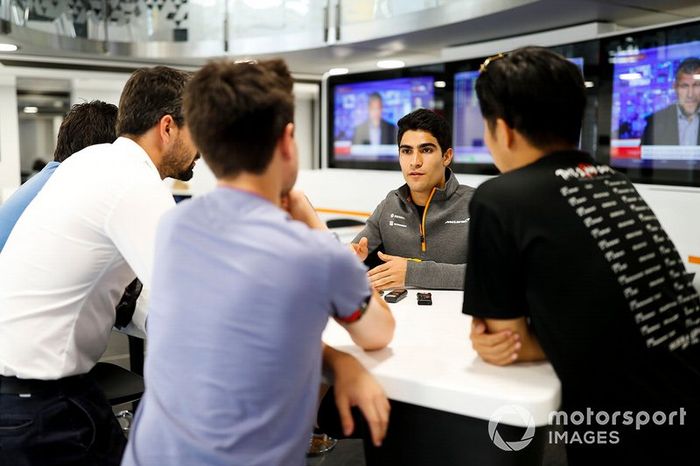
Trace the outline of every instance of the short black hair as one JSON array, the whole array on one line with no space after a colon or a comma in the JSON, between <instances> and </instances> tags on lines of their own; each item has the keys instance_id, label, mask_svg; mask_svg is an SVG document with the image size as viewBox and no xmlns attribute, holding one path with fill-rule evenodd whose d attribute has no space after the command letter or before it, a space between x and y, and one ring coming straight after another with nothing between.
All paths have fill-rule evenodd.
<instances>
[{"instance_id":1,"label":"short black hair","mask_svg":"<svg viewBox=\"0 0 700 466\"><path fill-rule=\"evenodd\" d=\"M170 115L179 128L184 124L184 118L182 110L182 96L185 86L192 74L164 66L157 66L150 68L140 68L133 73L125 85L120 98L117 131L117 135L126 135L139 136L145 133L153 127L166 115Z\"/></svg>"},{"instance_id":2,"label":"short black hair","mask_svg":"<svg viewBox=\"0 0 700 466\"><path fill-rule=\"evenodd\" d=\"M697 74L698 70L700 70L700 59L696 57L690 57L683 60L679 65L675 75L675 79L677 80L680 74L688 74L692 75Z\"/></svg>"},{"instance_id":3,"label":"short black hair","mask_svg":"<svg viewBox=\"0 0 700 466\"><path fill-rule=\"evenodd\" d=\"M405 132L410 130L415 131L419 130L430 133L437 141L443 153L452 147L452 138L451 129L449 124L444 117L431 110L420 108L402 117L398 122L397 144L400 146L402 138Z\"/></svg>"},{"instance_id":4,"label":"short black hair","mask_svg":"<svg viewBox=\"0 0 700 466\"><path fill-rule=\"evenodd\" d=\"M498 118L503 119L508 126L518 131L534 146L540 149L547 149L558 144L578 145L586 101L586 92L582 74L576 65L559 54L541 47L524 47L506 54L502 57L492 59L482 71L477 79L476 90L482 114L491 130Z\"/></svg>"},{"instance_id":5,"label":"short black hair","mask_svg":"<svg viewBox=\"0 0 700 466\"><path fill-rule=\"evenodd\" d=\"M379 93L375 91L371 93L370 93L368 97L368 102L372 100L377 100L381 102L379 103L383 103L383 99L380 93Z\"/></svg>"},{"instance_id":6,"label":"short black hair","mask_svg":"<svg viewBox=\"0 0 700 466\"><path fill-rule=\"evenodd\" d=\"M62 162L73 154L91 145L114 142L116 138L116 125L118 109L115 105L98 100L73 105L62 121L59 129L56 147L54 154L54 161Z\"/></svg>"},{"instance_id":7,"label":"short black hair","mask_svg":"<svg viewBox=\"0 0 700 466\"><path fill-rule=\"evenodd\" d=\"M266 170L272 159L275 148L287 125L294 122L293 79L284 61L276 59L266 61L238 63L228 60L211 61L198 71L187 86L184 99L185 114L192 137L207 164L217 178L235 176L243 172L261 174Z\"/></svg>"}]
</instances>

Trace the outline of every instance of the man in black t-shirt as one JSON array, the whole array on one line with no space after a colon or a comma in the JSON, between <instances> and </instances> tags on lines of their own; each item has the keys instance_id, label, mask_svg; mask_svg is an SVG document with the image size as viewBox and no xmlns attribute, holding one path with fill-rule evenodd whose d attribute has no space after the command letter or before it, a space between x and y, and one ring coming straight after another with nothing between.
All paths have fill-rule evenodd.
<instances>
[{"instance_id":1,"label":"man in black t-shirt","mask_svg":"<svg viewBox=\"0 0 700 466\"><path fill-rule=\"evenodd\" d=\"M692 440L700 434L700 299L675 247L644 200L625 176L576 150L586 98L583 80L577 67L564 58L545 49L530 47L487 59L475 86L486 125L485 140L502 175L483 183L474 193L470 208L471 219L465 288L464 312L473 316L472 344L485 361L501 365L519 361L548 359L562 382L562 416L554 418L562 427L570 465L614 464L681 464L694 456Z\"/></svg>"}]
</instances>

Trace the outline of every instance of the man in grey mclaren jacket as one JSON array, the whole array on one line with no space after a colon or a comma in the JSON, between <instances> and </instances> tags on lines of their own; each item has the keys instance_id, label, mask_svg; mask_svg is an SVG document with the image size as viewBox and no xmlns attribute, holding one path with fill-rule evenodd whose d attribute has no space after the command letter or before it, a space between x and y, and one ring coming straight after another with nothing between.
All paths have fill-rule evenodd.
<instances>
[{"instance_id":1,"label":"man in grey mclaren jacket","mask_svg":"<svg viewBox=\"0 0 700 466\"><path fill-rule=\"evenodd\" d=\"M463 289L466 268L467 240L469 221L469 201L475 189L461 185L448 167L453 157L451 130L447 121L431 110L418 109L400 119L398 123L399 156L401 168L406 184L388 194L371 215L365 227L353 240L353 247L360 258L365 260L376 251L381 264L369 270L371 284L378 290L408 286L427 289Z\"/></svg>"}]
</instances>

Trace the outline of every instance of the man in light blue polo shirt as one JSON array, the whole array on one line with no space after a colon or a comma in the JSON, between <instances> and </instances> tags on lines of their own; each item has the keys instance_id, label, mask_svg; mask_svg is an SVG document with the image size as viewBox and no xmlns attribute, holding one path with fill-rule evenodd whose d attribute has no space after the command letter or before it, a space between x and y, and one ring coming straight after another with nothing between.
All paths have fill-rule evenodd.
<instances>
[{"instance_id":1,"label":"man in light blue polo shirt","mask_svg":"<svg viewBox=\"0 0 700 466\"><path fill-rule=\"evenodd\" d=\"M384 348L393 336L394 320L386 304L371 289L364 266L350 250L337 242L324 226L303 194L291 190L297 177L298 157L294 137L292 79L283 61L277 60L255 63L211 62L196 73L189 84L184 97L185 118L194 141L220 184L214 191L181 203L163 216L157 236L149 324L149 346L145 369L146 387L122 465L303 466L311 434L318 397L322 355L321 334L330 316L344 326L358 345L368 350ZM389 405L384 397L377 397L373 404L360 406L367 417L383 417L385 429ZM380 444L383 433L374 438ZM339 411L349 413L349 405Z\"/></svg>"},{"instance_id":2,"label":"man in light blue polo shirt","mask_svg":"<svg viewBox=\"0 0 700 466\"><path fill-rule=\"evenodd\" d=\"M15 224L24 211L62 162L73 154L91 145L106 143L112 143L116 138L116 130L117 106L96 100L91 102L82 103L74 105L62 121L58 135L56 148L54 154L54 161L49 162L42 170L27 181L9 198L0 207L0 251L2 250Z\"/></svg>"}]
</instances>

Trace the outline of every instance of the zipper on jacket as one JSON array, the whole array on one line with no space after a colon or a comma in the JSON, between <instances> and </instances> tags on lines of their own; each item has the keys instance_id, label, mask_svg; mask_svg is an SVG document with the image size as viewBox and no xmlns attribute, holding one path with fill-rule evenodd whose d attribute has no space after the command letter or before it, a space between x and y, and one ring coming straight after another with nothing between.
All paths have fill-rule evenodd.
<instances>
[{"instance_id":1,"label":"zipper on jacket","mask_svg":"<svg viewBox=\"0 0 700 466\"><path fill-rule=\"evenodd\" d=\"M419 225L419 229L421 245L421 251L425 253L427 248L426 241L426 229L425 227L427 214L431 200L436 191L436 186L431 191L431 193L426 203L423 213L421 224Z\"/></svg>"}]
</instances>

